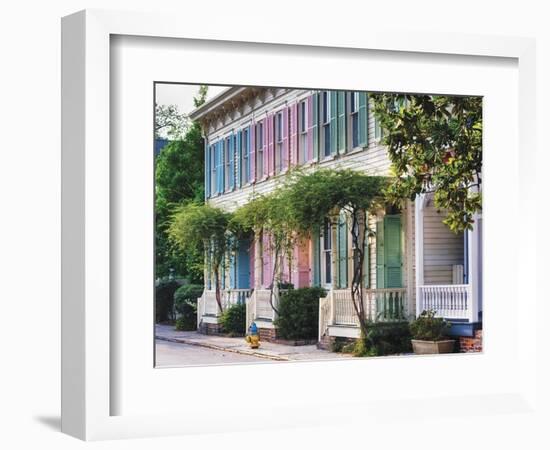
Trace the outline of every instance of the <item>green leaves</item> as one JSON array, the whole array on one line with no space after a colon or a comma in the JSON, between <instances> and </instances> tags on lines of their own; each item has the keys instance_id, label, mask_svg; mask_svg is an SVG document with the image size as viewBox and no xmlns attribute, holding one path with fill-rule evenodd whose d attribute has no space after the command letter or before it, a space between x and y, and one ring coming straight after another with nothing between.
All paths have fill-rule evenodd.
<instances>
[{"instance_id":1,"label":"green leaves","mask_svg":"<svg viewBox=\"0 0 550 450\"><path fill-rule=\"evenodd\" d=\"M482 99L478 97L467 97L385 94L373 94L375 115L384 131L383 144L387 146L390 159L396 176L390 183L385 192L389 202L397 204L404 198L414 199L420 193L434 192L434 204L438 209L446 211L447 216L444 222L456 233L472 227L474 213L481 211L482 201L480 190L481 182L482 156Z\"/></svg>"}]
</instances>

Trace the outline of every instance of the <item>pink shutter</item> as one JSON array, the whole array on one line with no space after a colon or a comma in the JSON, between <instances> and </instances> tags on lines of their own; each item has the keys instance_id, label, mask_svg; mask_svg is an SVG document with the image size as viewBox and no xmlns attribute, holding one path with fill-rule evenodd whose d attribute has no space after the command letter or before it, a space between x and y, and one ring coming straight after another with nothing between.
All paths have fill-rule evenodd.
<instances>
[{"instance_id":1,"label":"pink shutter","mask_svg":"<svg viewBox=\"0 0 550 450\"><path fill-rule=\"evenodd\" d=\"M268 174L273 175L275 171L274 138L274 114L267 116L267 135L268 139L267 146L268 165L269 169Z\"/></svg>"},{"instance_id":2,"label":"pink shutter","mask_svg":"<svg viewBox=\"0 0 550 450\"><path fill-rule=\"evenodd\" d=\"M249 181L253 183L255 181L256 175L256 123L252 122L250 129L250 143L249 164L250 166Z\"/></svg>"},{"instance_id":3,"label":"pink shutter","mask_svg":"<svg viewBox=\"0 0 550 450\"><path fill-rule=\"evenodd\" d=\"M298 134L298 104L296 103L291 106L290 123L290 162L291 166L297 165L299 161Z\"/></svg>"},{"instance_id":4,"label":"pink shutter","mask_svg":"<svg viewBox=\"0 0 550 450\"><path fill-rule=\"evenodd\" d=\"M287 169L289 164L289 116L290 108L288 107L283 109L282 116L283 123L282 130L283 136L282 147L282 169L283 171Z\"/></svg>"},{"instance_id":5,"label":"pink shutter","mask_svg":"<svg viewBox=\"0 0 550 450\"><path fill-rule=\"evenodd\" d=\"M265 178L269 172L269 160L267 152L267 144L268 140L267 136L268 130L268 122L267 118L262 119L263 127L262 125L263 130L263 134L262 138L263 140L262 144L263 152L263 178Z\"/></svg>"},{"instance_id":6,"label":"pink shutter","mask_svg":"<svg viewBox=\"0 0 550 450\"><path fill-rule=\"evenodd\" d=\"M307 133L307 160L309 161L313 159L313 125L314 127L313 120L313 97L309 96L307 99L307 118L308 122Z\"/></svg>"},{"instance_id":7,"label":"pink shutter","mask_svg":"<svg viewBox=\"0 0 550 450\"><path fill-rule=\"evenodd\" d=\"M310 244L309 240L303 239L299 239L295 244L293 251L292 284L293 282L295 288L308 287L310 284L310 267L309 254Z\"/></svg>"}]
</instances>

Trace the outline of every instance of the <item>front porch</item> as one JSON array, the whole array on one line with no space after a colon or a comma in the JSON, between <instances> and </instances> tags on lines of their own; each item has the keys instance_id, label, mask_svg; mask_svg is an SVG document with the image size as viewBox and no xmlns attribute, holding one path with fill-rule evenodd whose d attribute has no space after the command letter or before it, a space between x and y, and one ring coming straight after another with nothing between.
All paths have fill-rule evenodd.
<instances>
[{"instance_id":1,"label":"front porch","mask_svg":"<svg viewBox=\"0 0 550 450\"><path fill-rule=\"evenodd\" d=\"M425 310L435 310L436 316L444 318L452 323L449 334L455 336L474 337L482 327L482 254L481 250L482 230L482 215L476 215L472 230L457 234L451 232L443 222L444 214L438 212L434 206L431 193L418 196L416 201L415 214L416 290L416 316L420 315Z\"/></svg>"}]
</instances>

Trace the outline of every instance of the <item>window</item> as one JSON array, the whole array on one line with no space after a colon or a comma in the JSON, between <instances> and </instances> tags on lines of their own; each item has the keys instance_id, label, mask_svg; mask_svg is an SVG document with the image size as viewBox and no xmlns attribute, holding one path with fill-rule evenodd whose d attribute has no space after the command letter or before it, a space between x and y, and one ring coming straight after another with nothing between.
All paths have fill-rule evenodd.
<instances>
[{"instance_id":1,"label":"window","mask_svg":"<svg viewBox=\"0 0 550 450\"><path fill-rule=\"evenodd\" d=\"M308 120L307 113L307 104L305 100L299 104L299 137L298 160L299 164L305 163L308 159L308 153L307 130L307 124Z\"/></svg>"},{"instance_id":2,"label":"window","mask_svg":"<svg viewBox=\"0 0 550 450\"><path fill-rule=\"evenodd\" d=\"M263 123L256 123L255 130L255 138L256 162L255 166L256 170L256 180L262 180L264 173L264 164L263 141Z\"/></svg>"},{"instance_id":3,"label":"window","mask_svg":"<svg viewBox=\"0 0 550 450\"><path fill-rule=\"evenodd\" d=\"M231 179L232 179L231 174L231 167L230 163L232 162L232 158L230 156L230 137L228 137L225 141L225 156L224 160L225 164L225 186L226 190L230 189L232 184Z\"/></svg>"},{"instance_id":4,"label":"window","mask_svg":"<svg viewBox=\"0 0 550 450\"><path fill-rule=\"evenodd\" d=\"M248 128L245 128L242 133L241 159L241 181L242 185L248 183L248 165L249 149Z\"/></svg>"},{"instance_id":5,"label":"window","mask_svg":"<svg viewBox=\"0 0 550 450\"><path fill-rule=\"evenodd\" d=\"M350 92L350 128L352 149L359 147L359 92Z\"/></svg>"},{"instance_id":6,"label":"window","mask_svg":"<svg viewBox=\"0 0 550 450\"><path fill-rule=\"evenodd\" d=\"M322 116L322 128L321 135L323 154L324 157L327 157L331 155L330 142L331 138L330 133L330 91L323 91L322 96L321 112Z\"/></svg>"},{"instance_id":7,"label":"window","mask_svg":"<svg viewBox=\"0 0 550 450\"><path fill-rule=\"evenodd\" d=\"M275 168L276 174L282 170L283 152L283 116L282 112L278 112L276 116L275 125Z\"/></svg>"},{"instance_id":8,"label":"window","mask_svg":"<svg viewBox=\"0 0 550 450\"><path fill-rule=\"evenodd\" d=\"M332 281L331 273L332 269L332 233L330 221L329 219L325 219L323 230L323 234L321 238L322 248L322 269L323 281L322 279L324 285L330 285Z\"/></svg>"}]
</instances>

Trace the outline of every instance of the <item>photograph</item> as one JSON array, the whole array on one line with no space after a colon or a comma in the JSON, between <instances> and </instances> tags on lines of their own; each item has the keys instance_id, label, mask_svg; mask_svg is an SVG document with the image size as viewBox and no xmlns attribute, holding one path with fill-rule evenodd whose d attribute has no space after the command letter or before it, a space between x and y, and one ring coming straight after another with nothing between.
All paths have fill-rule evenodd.
<instances>
[{"instance_id":1,"label":"photograph","mask_svg":"<svg viewBox=\"0 0 550 450\"><path fill-rule=\"evenodd\" d=\"M482 178L482 97L429 94L171 83L154 83L155 244L155 364L156 368L206 365L237 364L482 352L483 325Z\"/></svg>"}]
</instances>

